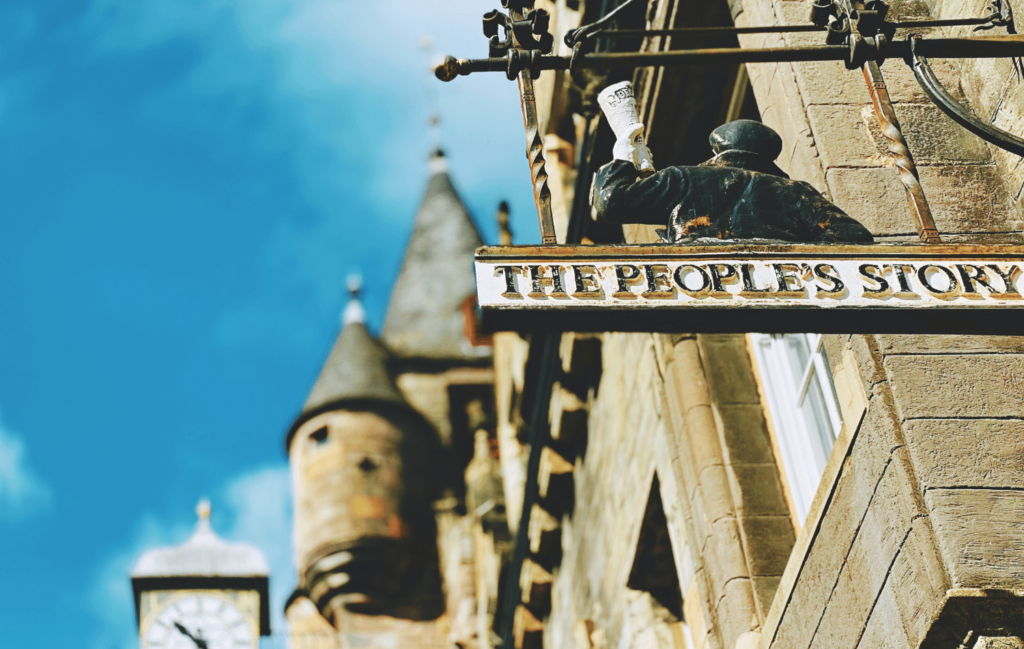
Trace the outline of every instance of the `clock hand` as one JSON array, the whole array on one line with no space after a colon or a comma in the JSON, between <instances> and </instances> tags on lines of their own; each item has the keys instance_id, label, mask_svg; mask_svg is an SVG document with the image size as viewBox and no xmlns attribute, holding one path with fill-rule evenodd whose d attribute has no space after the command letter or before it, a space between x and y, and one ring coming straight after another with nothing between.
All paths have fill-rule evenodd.
<instances>
[{"instance_id":1,"label":"clock hand","mask_svg":"<svg viewBox=\"0 0 1024 649\"><path fill-rule=\"evenodd\" d=\"M178 622L174 622L174 625L180 633L185 635L196 645L197 649L209 649L207 642L205 639L195 637L190 633L188 629Z\"/></svg>"}]
</instances>

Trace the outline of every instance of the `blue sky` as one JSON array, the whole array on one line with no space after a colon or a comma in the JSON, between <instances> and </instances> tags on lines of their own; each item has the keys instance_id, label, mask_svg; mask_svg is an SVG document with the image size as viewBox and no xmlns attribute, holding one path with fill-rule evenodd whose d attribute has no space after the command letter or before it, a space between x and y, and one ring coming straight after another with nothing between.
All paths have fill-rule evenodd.
<instances>
[{"instance_id":1,"label":"blue sky","mask_svg":"<svg viewBox=\"0 0 1024 649\"><path fill-rule=\"evenodd\" d=\"M515 84L498 74L461 78L446 86L430 78L424 37L433 37L436 51L468 56L486 53L478 19L497 2L463 0L435 3L389 0L3 0L0 4L0 518L0 618L5 646L113 649L133 646L134 618L126 572L140 550L154 544L180 542L189 533L200 496L213 499L215 528L227 537L258 543L271 560L274 616L291 586L288 479L282 440L337 332L345 275L363 272L370 325L378 329L427 177L426 155L434 143L427 116L438 106L443 119L442 137L457 185L488 240L495 240L494 210L500 198L510 199L518 242L537 241Z\"/></svg>"}]
</instances>

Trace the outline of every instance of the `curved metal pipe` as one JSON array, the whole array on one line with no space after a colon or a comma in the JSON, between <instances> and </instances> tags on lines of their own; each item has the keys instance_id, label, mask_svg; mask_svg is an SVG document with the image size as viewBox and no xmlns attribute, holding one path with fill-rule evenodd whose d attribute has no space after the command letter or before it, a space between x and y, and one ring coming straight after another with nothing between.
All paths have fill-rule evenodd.
<instances>
[{"instance_id":1,"label":"curved metal pipe","mask_svg":"<svg viewBox=\"0 0 1024 649\"><path fill-rule=\"evenodd\" d=\"M1016 155L1024 157L1024 139L979 119L971 110L951 96L938 79L926 59L917 55L915 48L917 36L910 36L910 56L908 62L912 68L916 79L930 99L948 116L963 127L984 140Z\"/></svg>"}]
</instances>

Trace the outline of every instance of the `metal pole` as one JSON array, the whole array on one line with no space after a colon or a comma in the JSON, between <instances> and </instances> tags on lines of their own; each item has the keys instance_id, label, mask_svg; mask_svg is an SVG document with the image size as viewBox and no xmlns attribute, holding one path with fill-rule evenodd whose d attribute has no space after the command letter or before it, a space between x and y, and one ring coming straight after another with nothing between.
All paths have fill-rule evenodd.
<instances>
[{"instance_id":1,"label":"metal pole","mask_svg":"<svg viewBox=\"0 0 1024 649\"><path fill-rule=\"evenodd\" d=\"M635 53L617 52L601 52L578 55L572 64L575 69L616 69L655 66L726 63L806 62L850 59L850 48L846 45L812 46L764 48L718 48ZM922 39L916 43L916 54L928 58L999 58L1024 57L1024 35L1009 35L966 38ZM504 72L509 69L509 58L459 59L447 57L435 70L435 76L444 81L449 81L460 75L476 72L497 71ZM547 55L529 57L528 67L534 70L569 70L571 57ZM895 41L885 45L882 53L886 59L907 59L912 52L908 41Z\"/></svg>"}]
</instances>

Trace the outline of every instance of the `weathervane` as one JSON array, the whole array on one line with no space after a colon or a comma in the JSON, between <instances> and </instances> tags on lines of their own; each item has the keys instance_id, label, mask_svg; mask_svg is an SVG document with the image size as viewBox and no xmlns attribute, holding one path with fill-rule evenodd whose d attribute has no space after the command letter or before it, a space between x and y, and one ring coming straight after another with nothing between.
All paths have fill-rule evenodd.
<instances>
[{"instance_id":1,"label":"weathervane","mask_svg":"<svg viewBox=\"0 0 1024 649\"><path fill-rule=\"evenodd\" d=\"M982 121L944 89L928 63L928 58L995 58L1024 56L1024 37L1017 35L1007 0L991 0L985 17L947 20L887 21L888 5L881 0L814 0L808 24L783 26L715 27L654 30L619 30L606 28L617 13L641 0L628 0L600 20L567 33L565 43L573 49L571 57L551 55L553 37L548 33L549 15L543 9L533 9L534 0L502 0L508 14L494 10L483 17L484 34L489 38L489 57L484 59L458 59L448 56L435 68L435 75L444 82L473 72L504 71L510 80L518 78L526 133L528 155L543 245L556 243L533 82L543 70L615 69L688 64L844 61L848 70L862 69L881 129L907 194L908 203L921 239L932 244L940 241L911 153L903 135L879 67L888 58L904 59L929 98L957 123L988 142L1024 157L1024 140ZM586 47L598 39L664 35L779 33L824 31L824 45L764 48L726 48L645 52L592 52ZM895 30L974 25L975 31L1004 27L1008 35L961 38L925 38L913 32L906 40L894 40Z\"/></svg>"}]
</instances>

